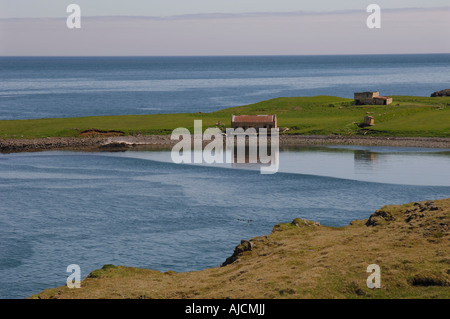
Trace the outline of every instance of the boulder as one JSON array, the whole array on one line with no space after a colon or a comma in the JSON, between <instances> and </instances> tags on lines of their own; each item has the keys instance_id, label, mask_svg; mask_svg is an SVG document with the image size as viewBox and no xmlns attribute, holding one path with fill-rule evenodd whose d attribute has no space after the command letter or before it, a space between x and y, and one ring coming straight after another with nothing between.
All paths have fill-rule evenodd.
<instances>
[{"instance_id":1,"label":"boulder","mask_svg":"<svg viewBox=\"0 0 450 319\"><path fill-rule=\"evenodd\" d=\"M373 213L370 217L366 223L366 226L376 226L391 222L391 221L395 220L395 219L391 212L380 209Z\"/></svg>"},{"instance_id":2,"label":"boulder","mask_svg":"<svg viewBox=\"0 0 450 319\"><path fill-rule=\"evenodd\" d=\"M221 267L231 264L237 260L242 254L243 253L247 251L251 251L253 248L253 243L249 241L245 240L242 240L240 244L237 246L235 248L232 256L228 257L224 263L222 263Z\"/></svg>"},{"instance_id":3,"label":"boulder","mask_svg":"<svg viewBox=\"0 0 450 319\"><path fill-rule=\"evenodd\" d=\"M433 92L431 95L431 97L435 97L450 96L450 89L444 89L444 90Z\"/></svg>"}]
</instances>

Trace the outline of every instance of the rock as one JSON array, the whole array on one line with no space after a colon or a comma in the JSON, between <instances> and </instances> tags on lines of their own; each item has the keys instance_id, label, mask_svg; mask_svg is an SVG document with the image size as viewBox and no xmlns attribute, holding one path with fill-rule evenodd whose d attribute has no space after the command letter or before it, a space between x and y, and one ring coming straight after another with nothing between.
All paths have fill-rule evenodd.
<instances>
[{"instance_id":1,"label":"rock","mask_svg":"<svg viewBox=\"0 0 450 319\"><path fill-rule=\"evenodd\" d=\"M320 226L320 222L316 222L307 220L304 220L300 218L296 218L290 223L293 225L299 227L305 227Z\"/></svg>"},{"instance_id":2,"label":"rock","mask_svg":"<svg viewBox=\"0 0 450 319\"><path fill-rule=\"evenodd\" d=\"M405 217L405 222L409 223L413 220L418 220L416 219L422 218L426 215L423 214L420 214L408 212L409 216L408 214L406 218Z\"/></svg>"},{"instance_id":3,"label":"rock","mask_svg":"<svg viewBox=\"0 0 450 319\"><path fill-rule=\"evenodd\" d=\"M433 201L427 201L429 202L425 202L425 204L417 203L417 202L412 205L415 207L417 207L413 210L409 209L404 212L407 213L407 214L418 210L419 212L434 211L439 210L439 206L438 208Z\"/></svg>"},{"instance_id":4,"label":"rock","mask_svg":"<svg viewBox=\"0 0 450 319\"><path fill-rule=\"evenodd\" d=\"M384 222L389 222L395 220L395 219L391 213L381 209L379 210L378 210L372 214L366 223L366 226L376 226L386 223Z\"/></svg>"},{"instance_id":5,"label":"rock","mask_svg":"<svg viewBox=\"0 0 450 319\"><path fill-rule=\"evenodd\" d=\"M431 95L431 97L435 97L450 96L450 89L444 89L444 90L433 92Z\"/></svg>"},{"instance_id":6,"label":"rock","mask_svg":"<svg viewBox=\"0 0 450 319\"><path fill-rule=\"evenodd\" d=\"M244 240L243 239L239 245L235 247L233 254L233 255L227 258L224 263L222 263L221 267L231 264L237 260L242 254L243 253L247 251L251 251L253 248L253 243L250 241Z\"/></svg>"},{"instance_id":7,"label":"rock","mask_svg":"<svg viewBox=\"0 0 450 319\"><path fill-rule=\"evenodd\" d=\"M415 286L450 286L450 280L448 276L446 274L442 273L435 273L428 271L424 271L421 273L417 274L408 280L410 285Z\"/></svg>"},{"instance_id":8,"label":"rock","mask_svg":"<svg viewBox=\"0 0 450 319\"><path fill-rule=\"evenodd\" d=\"M439 209L435 204L434 202L430 201L429 201L425 203L426 209L431 211L435 211Z\"/></svg>"},{"instance_id":9,"label":"rock","mask_svg":"<svg viewBox=\"0 0 450 319\"><path fill-rule=\"evenodd\" d=\"M251 243L256 242L266 242L268 240L268 236L266 235L264 236L259 236L251 239Z\"/></svg>"}]
</instances>

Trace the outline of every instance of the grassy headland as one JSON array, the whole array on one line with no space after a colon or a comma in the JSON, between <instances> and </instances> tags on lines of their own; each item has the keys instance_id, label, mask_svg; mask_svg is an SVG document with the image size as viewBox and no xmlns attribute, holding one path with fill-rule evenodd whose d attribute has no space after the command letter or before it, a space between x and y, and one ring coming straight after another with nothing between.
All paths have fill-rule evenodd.
<instances>
[{"instance_id":1,"label":"grassy headland","mask_svg":"<svg viewBox=\"0 0 450 319\"><path fill-rule=\"evenodd\" d=\"M185 127L193 131L194 119L203 120L203 128L214 126L219 121L229 128L232 114L277 114L279 127L290 129L284 134L316 135L371 136L424 137L450 137L450 97L433 97L393 96L393 104L386 106L374 106L368 105L354 106L352 99L329 96L317 96L315 97L300 97L278 98L249 105L229 108L209 113L189 113L165 114L109 116L100 116L73 118L61 118L22 120L6 120L0 121L0 139L23 139L53 137L78 137L84 131L89 130L114 131L124 135L163 135L170 134L176 127ZM362 122L365 115L372 115L375 119L375 126L362 128L356 124Z\"/></svg>"},{"instance_id":2,"label":"grassy headland","mask_svg":"<svg viewBox=\"0 0 450 319\"><path fill-rule=\"evenodd\" d=\"M450 199L383 207L372 214L368 220L355 221L345 227L326 227L310 221L296 219L290 223L276 225L270 235L258 237L240 243L226 266L185 273L161 272L153 270L110 265L94 271L82 281L80 289L70 289L65 286L46 290L31 297L34 298L233 298L251 299L256 298L450 298ZM380 265L381 272L381 289L368 289L366 282L368 276L367 267L372 264Z\"/></svg>"}]
</instances>

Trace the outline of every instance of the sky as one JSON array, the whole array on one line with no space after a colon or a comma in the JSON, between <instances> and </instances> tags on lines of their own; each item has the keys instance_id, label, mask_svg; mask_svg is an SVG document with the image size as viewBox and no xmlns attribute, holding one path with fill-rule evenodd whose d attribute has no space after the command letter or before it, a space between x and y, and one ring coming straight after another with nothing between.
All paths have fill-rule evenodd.
<instances>
[{"instance_id":1,"label":"sky","mask_svg":"<svg viewBox=\"0 0 450 319\"><path fill-rule=\"evenodd\" d=\"M450 3L446 0L375 0L371 1L355 0L338 1L332 0L301 1L295 0L123 0L0 0L0 55L103 56L137 55L142 56L169 55L291 55L314 54L379 54L402 53L450 53L450 41L447 41L450 28ZM366 11L367 6L374 2L381 7L381 29L369 29L365 23L369 15ZM73 2L81 7L81 29L67 29L66 22L68 15L66 8Z\"/></svg>"},{"instance_id":2,"label":"sky","mask_svg":"<svg viewBox=\"0 0 450 319\"><path fill-rule=\"evenodd\" d=\"M86 16L113 16L121 15L144 16L167 16L204 13L234 13L257 12L280 12L307 11L324 12L346 10L360 10L365 8L373 2L386 9L393 8L427 8L449 6L449 0L340 0L254 0L0 0L0 18L58 17L66 17L66 9L69 4L74 3L81 6Z\"/></svg>"}]
</instances>

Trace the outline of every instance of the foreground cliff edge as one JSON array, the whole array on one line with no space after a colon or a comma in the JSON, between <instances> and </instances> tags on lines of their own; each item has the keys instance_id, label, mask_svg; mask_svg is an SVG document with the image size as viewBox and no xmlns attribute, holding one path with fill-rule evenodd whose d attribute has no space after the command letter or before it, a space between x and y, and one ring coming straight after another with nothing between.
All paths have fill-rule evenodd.
<instances>
[{"instance_id":1,"label":"foreground cliff edge","mask_svg":"<svg viewBox=\"0 0 450 319\"><path fill-rule=\"evenodd\" d=\"M152 270L110 265L94 271L82 281L80 289L70 289L65 286L46 290L31 297L48 299L65 298L140 298L184 298L318 298L450 298L450 199L445 199L392 206L385 206L373 213L369 219L354 221L344 227L326 227L314 222L298 218L290 223L276 225L270 235L242 241L221 267L206 269L201 271L180 273L172 272L163 273ZM381 288L371 289L367 287L367 266L377 264L381 270Z\"/></svg>"}]
</instances>

